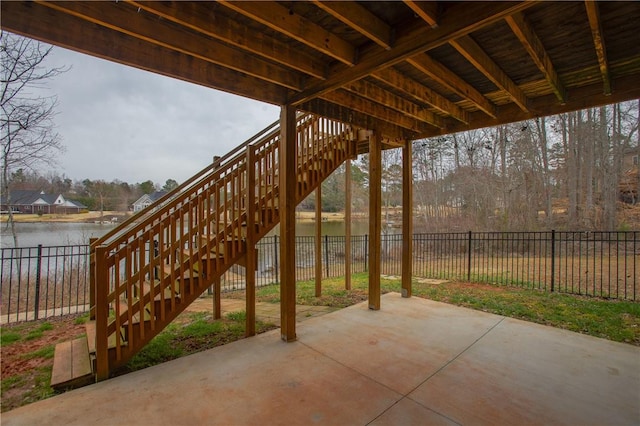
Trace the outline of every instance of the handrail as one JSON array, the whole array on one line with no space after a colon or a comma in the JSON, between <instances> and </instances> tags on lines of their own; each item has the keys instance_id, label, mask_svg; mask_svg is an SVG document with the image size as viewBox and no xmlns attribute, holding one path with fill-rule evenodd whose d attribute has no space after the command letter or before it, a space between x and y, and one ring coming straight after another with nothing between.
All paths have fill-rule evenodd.
<instances>
[{"instance_id":1,"label":"handrail","mask_svg":"<svg viewBox=\"0 0 640 426\"><path fill-rule=\"evenodd\" d=\"M195 183L200 181L206 176L216 171L224 162L233 157L257 140L270 137L279 127L279 120L277 120L236 147L234 149L207 166L183 183L154 202L147 208L129 218L123 222L117 227L106 233L91 244L93 246L104 245L113 237L122 232L131 224L153 214L156 209L190 187Z\"/></svg>"}]
</instances>

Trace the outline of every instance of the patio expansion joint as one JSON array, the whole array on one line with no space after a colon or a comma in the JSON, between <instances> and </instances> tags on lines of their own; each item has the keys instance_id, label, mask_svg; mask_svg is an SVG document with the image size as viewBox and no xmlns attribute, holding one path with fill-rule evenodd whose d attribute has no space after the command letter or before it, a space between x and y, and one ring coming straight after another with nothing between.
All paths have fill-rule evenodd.
<instances>
[{"instance_id":1,"label":"patio expansion joint","mask_svg":"<svg viewBox=\"0 0 640 426\"><path fill-rule=\"evenodd\" d=\"M457 424L453 419L451 419L444 414L437 411L411 398L410 395L419 388L427 382L433 377L445 369L451 364L468 351L504 321L507 317L502 317L497 322L465 348L439 368L431 374L424 380L407 393L403 398L408 398L412 401L420 405L424 408L434 412L452 421ZM385 412L389 410L392 407L389 407Z\"/></svg>"}]
</instances>

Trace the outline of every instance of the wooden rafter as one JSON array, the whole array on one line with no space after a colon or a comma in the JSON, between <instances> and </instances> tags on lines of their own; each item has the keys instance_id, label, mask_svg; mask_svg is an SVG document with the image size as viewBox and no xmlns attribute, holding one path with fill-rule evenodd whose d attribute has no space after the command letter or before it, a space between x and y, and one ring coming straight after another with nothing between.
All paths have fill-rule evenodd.
<instances>
[{"instance_id":1,"label":"wooden rafter","mask_svg":"<svg viewBox=\"0 0 640 426\"><path fill-rule=\"evenodd\" d=\"M289 100L294 104L298 104L340 87L347 83L361 78L371 73L396 64L420 53L447 43L451 40L465 35L503 19L507 16L524 10L532 6L534 2L505 2L457 4L449 8L442 16L439 27L434 29L424 27L410 28L398 35L394 47L390 50L373 49L362 54L360 60L355 66L348 68L334 67L330 73L331 77L326 80L312 84L300 93L292 95Z\"/></svg>"},{"instance_id":2,"label":"wooden rafter","mask_svg":"<svg viewBox=\"0 0 640 426\"><path fill-rule=\"evenodd\" d=\"M392 42L392 29L387 24L358 3L351 2L323 1L316 0L312 1L319 7L344 23L370 39L387 50L391 48Z\"/></svg>"},{"instance_id":3,"label":"wooden rafter","mask_svg":"<svg viewBox=\"0 0 640 426\"><path fill-rule=\"evenodd\" d=\"M468 122L468 115L466 111L428 87L406 77L402 74L392 68L387 68L373 73L370 75L378 80L387 84L418 102L426 103L442 113L450 116L464 123Z\"/></svg>"},{"instance_id":4,"label":"wooden rafter","mask_svg":"<svg viewBox=\"0 0 640 426\"><path fill-rule=\"evenodd\" d=\"M404 0L405 4L411 8L417 15L433 28L438 27L438 3L435 1L426 1Z\"/></svg>"},{"instance_id":5,"label":"wooden rafter","mask_svg":"<svg viewBox=\"0 0 640 426\"><path fill-rule=\"evenodd\" d=\"M607 95L611 94L611 81L610 77L609 66L604 38L598 5L595 1L585 0L585 5L594 43L604 87L604 93Z\"/></svg>"},{"instance_id":6,"label":"wooden rafter","mask_svg":"<svg viewBox=\"0 0 640 426\"><path fill-rule=\"evenodd\" d=\"M279 62L284 65L313 77L320 79L326 79L326 67L321 61L300 51L289 44L275 39L266 37L259 33L248 30L237 22L222 16L210 17L210 10L204 2L169 2L147 1L130 1L133 5L156 15L162 18L237 47L265 58Z\"/></svg>"},{"instance_id":7,"label":"wooden rafter","mask_svg":"<svg viewBox=\"0 0 640 426\"><path fill-rule=\"evenodd\" d=\"M453 91L460 96L470 101L478 108L491 117L495 118L495 106L488 99L457 75L441 64L433 59L427 53L410 58L407 62L430 77L434 80Z\"/></svg>"},{"instance_id":8,"label":"wooden rafter","mask_svg":"<svg viewBox=\"0 0 640 426\"><path fill-rule=\"evenodd\" d=\"M167 22L158 21L145 13L136 13L134 9L127 5L110 2L105 4L101 4L94 2L69 2L65 1L55 2L46 1L41 4L88 21L143 40L170 49L268 81L295 90L301 90L304 82L300 74L243 52L216 41L197 34L189 34L181 31Z\"/></svg>"},{"instance_id":9,"label":"wooden rafter","mask_svg":"<svg viewBox=\"0 0 640 426\"><path fill-rule=\"evenodd\" d=\"M342 89L323 94L321 98L331 102L346 106L351 109L389 123L394 123L409 130L419 133L427 131L432 127L422 120L418 120L396 110L369 100Z\"/></svg>"},{"instance_id":10,"label":"wooden rafter","mask_svg":"<svg viewBox=\"0 0 640 426\"><path fill-rule=\"evenodd\" d=\"M408 116L427 123L439 128L444 128L444 120L440 117L414 103L383 89L378 86L363 80L348 83L344 88L360 96L388 107Z\"/></svg>"},{"instance_id":11,"label":"wooden rafter","mask_svg":"<svg viewBox=\"0 0 640 426\"><path fill-rule=\"evenodd\" d=\"M339 37L307 19L292 12L284 6L272 1L260 2L236 2L220 0L220 3L239 13L265 25L270 28L309 46L350 66L355 63L355 47Z\"/></svg>"},{"instance_id":12,"label":"wooden rafter","mask_svg":"<svg viewBox=\"0 0 640 426\"><path fill-rule=\"evenodd\" d=\"M11 13L2 13L2 28L18 34L23 34L36 39L102 58L115 60L119 63L157 72L164 75L274 104L283 104L286 98L286 88L209 63L200 59L153 44L101 26L93 26L88 34L82 19L44 6L38 3L12 2Z\"/></svg>"},{"instance_id":13,"label":"wooden rafter","mask_svg":"<svg viewBox=\"0 0 640 426\"><path fill-rule=\"evenodd\" d=\"M490 80L499 88L507 92L511 98L523 111L528 112L527 104L528 100L522 91L472 38L468 36L464 36L449 43L461 54Z\"/></svg>"},{"instance_id":14,"label":"wooden rafter","mask_svg":"<svg viewBox=\"0 0 640 426\"><path fill-rule=\"evenodd\" d=\"M556 72L552 62L547 52L539 38L527 20L521 12L505 18L507 23L518 38L537 66L543 74L560 102L564 103L566 99L566 91Z\"/></svg>"}]
</instances>

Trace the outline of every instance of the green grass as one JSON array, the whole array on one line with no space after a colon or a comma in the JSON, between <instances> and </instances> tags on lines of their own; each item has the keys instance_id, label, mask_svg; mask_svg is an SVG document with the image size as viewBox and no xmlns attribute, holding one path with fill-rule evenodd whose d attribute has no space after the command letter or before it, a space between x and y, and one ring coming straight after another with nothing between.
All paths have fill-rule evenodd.
<instances>
[{"instance_id":1,"label":"green grass","mask_svg":"<svg viewBox=\"0 0 640 426\"><path fill-rule=\"evenodd\" d=\"M49 345L40 349L23 355L22 357L25 359L41 358L50 359L54 357L55 347L55 345Z\"/></svg>"},{"instance_id":2,"label":"green grass","mask_svg":"<svg viewBox=\"0 0 640 426\"><path fill-rule=\"evenodd\" d=\"M2 346L6 346L10 344L18 341L22 339L20 333L13 331L7 331L3 327L0 331L0 345Z\"/></svg>"},{"instance_id":3,"label":"green grass","mask_svg":"<svg viewBox=\"0 0 640 426\"><path fill-rule=\"evenodd\" d=\"M415 296L551 326L565 329L611 340L640 346L640 303L634 302L547 292L535 289L507 286L503 284L473 284L458 282L451 282L443 284L427 284L414 280L412 287ZM340 308L366 300L368 291L368 274L355 274L352 278L352 292L344 291L344 277L322 280L322 297L315 298L315 281L298 282L296 286L297 304L330 306ZM257 289L257 301L279 303L279 287L275 285ZM400 280L381 278L381 293L401 291Z\"/></svg>"},{"instance_id":4,"label":"green grass","mask_svg":"<svg viewBox=\"0 0 640 426\"><path fill-rule=\"evenodd\" d=\"M131 360L123 369L121 373L131 372L187 355L222 345L245 337L246 312L231 312L219 320L214 320L209 312L188 313L186 322L182 324L174 322L167 327L137 354ZM276 327L275 325L256 321L256 332L260 333Z\"/></svg>"},{"instance_id":5,"label":"green grass","mask_svg":"<svg viewBox=\"0 0 640 426\"><path fill-rule=\"evenodd\" d=\"M53 326L50 322L45 322L41 324L36 328L30 331L29 332L24 339L27 340L31 340L36 339L42 337L45 331L53 330Z\"/></svg>"}]
</instances>

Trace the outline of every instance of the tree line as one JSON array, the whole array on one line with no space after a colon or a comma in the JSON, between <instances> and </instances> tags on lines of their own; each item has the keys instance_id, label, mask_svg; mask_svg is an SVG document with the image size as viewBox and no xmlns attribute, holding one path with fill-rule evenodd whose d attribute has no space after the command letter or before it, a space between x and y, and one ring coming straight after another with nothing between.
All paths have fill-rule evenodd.
<instances>
[{"instance_id":1,"label":"tree line","mask_svg":"<svg viewBox=\"0 0 640 426\"><path fill-rule=\"evenodd\" d=\"M638 162L640 155L639 113L640 100L612 105L432 138L413 141L414 228L418 231L462 231L471 230L508 231L550 229L611 230L637 228L640 224L627 218L624 213L637 202L640 185ZM383 210L402 204L402 179L401 150L395 149L383 152ZM368 204L368 156L362 154L352 165L352 209L366 211ZM322 184L322 210L335 211L344 209L344 165ZM311 210L315 204L315 197L312 193L300 206Z\"/></svg>"}]
</instances>

